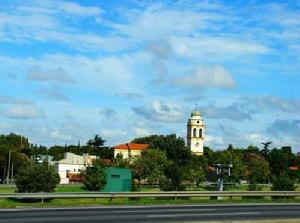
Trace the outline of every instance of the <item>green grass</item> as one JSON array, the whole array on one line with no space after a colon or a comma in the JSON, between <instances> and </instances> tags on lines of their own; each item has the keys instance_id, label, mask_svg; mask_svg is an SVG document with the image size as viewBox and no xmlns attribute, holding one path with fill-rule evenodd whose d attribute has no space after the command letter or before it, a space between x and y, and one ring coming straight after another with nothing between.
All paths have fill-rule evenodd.
<instances>
[{"instance_id":1,"label":"green grass","mask_svg":"<svg viewBox=\"0 0 300 223\"><path fill-rule=\"evenodd\" d=\"M16 189L15 187L0 187L0 193L13 193L17 190Z\"/></svg>"},{"instance_id":2,"label":"green grass","mask_svg":"<svg viewBox=\"0 0 300 223\"><path fill-rule=\"evenodd\" d=\"M244 199L236 197L231 199L229 198L224 198L223 200L219 200L206 198L176 199L162 199L146 198L142 198L137 200L133 200L126 198L116 198L112 200L108 199L100 198L77 198L59 199L55 199L45 202L28 203L24 202L17 201L9 199L0 199L0 207L3 208L40 207L59 207L90 206L116 205L163 205L186 204L216 204L251 203L281 203L300 202L300 198L296 199L291 199L283 200L285 199L275 200L271 200L271 198L259 199Z\"/></svg>"},{"instance_id":3,"label":"green grass","mask_svg":"<svg viewBox=\"0 0 300 223\"><path fill-rule=\"evenodd\" d=\"M254 199L248 198L234 197L230 198L226 197L222 200L211 199L204 197L193 197L195 198L183 199L179 198L175 200L169 199L165 199L143 198L134 200L126 198L116 198L112 200L108 199L100 198L77 198L59 199L55 199L45 202L28 203L14 200L10 199L0 199L0 208L28 207L52 207L75 206L83 206L116 205L156 205L163 204L161 205L174 204L216 204L239 203L269 203L274 202L278 203L289 202L300 202L300 198L292 199L283 199L273 200L269 197L265 197L261 199ZM74 184L69 185L60 185L56 188L55 192L83 192L80 184ZM226 190L235 191L247 191L247 185L240 185L236 186L225 187ZM160 192L159 188L153 187L141 187L138 191L145 192ZM17 188L11 187L7 187L3 186L5 187L0 187L0 193L14 193ZM215 186L209 187L203 187L196 188L191 188L188 190L209 191L215 190ZM270 190L270 187L265 186L261 189L265 191ZM299 186L295 190L300 190Z\"/></svg>"},{"instance_id":4,"label":"green grass","mask_svg":"<svg viewBox=\"0 0 300 223\"><path fill-rule=\"evenodd\" d=\"M55 190L55 192L84 192L84 191L81 187L83 186L79 184L72 184L70 185L59 185Z\"/></svg>"}]
</instances>

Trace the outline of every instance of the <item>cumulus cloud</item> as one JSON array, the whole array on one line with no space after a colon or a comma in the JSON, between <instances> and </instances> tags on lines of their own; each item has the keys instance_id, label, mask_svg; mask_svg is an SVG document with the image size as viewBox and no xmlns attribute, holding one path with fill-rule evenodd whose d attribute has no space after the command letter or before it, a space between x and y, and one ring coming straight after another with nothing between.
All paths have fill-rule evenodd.
<instances>
[{"instance_id":1,"label":"cumulus cloud","mask_svg":"<svg viewBox=\"0 0 300 223\"><path fill-rule=\"evenodd\" d=\"M153 129L146 125L145 122L137 122L132 125L132 128L131 128L134 135L134 137L143 137L148 136L154 134L155 134L155 130L154 132Z\"/></svg>"},{"instance_id":2,"label":"cumulus cloud","mask_svg":"<svg viewBox=\"0 0 300 223\"><path fill-rule=\"evenodd\" d=\"M291 99L285 99L277 96L273 96L269 95L270 96L262 96L258 97L254 100L256 105L258 109L271 110L278 110L284 112L291 113L295 113L300 112L300 102L299 100Z\"/></svg>"},{"instance_id":3,"label":"cumulus cloud","mask_svg":"<svg viewBox=\"0 0 300 223\"><path fill-rule=\"evenodd\" d=\"M300 120L296 119L286 120L278 119L276 120L266 128L266 132L271 135L279 137L282 137L287 136L292 137L299 138L300 132Z\"/></svg>"},{"instance_id":4,"label":"cumulus cloud","mask_svg":"<svg viewBox=\"0 0 300 223\"><path fill-rule=\"evenodd\" d=\"M68 96L64 94L63 89L62 87L58 86L51 86L53 87L42 88L38 90L40 91L37 91L48 99L51 99L61 101L70 101L70 100Z\"/></svg>"},{"instance_id":5,"label":"cumulus cloud","mask_svg":"<svg viewBox=\"0 0 300 223\"><path fill-rule=\"evenodd\" d=\"M8 118L15 119L31 119L40 118L44 116L44 112L40 109L38 108L34 105L13 105L15 106L8 107L1 110L0 109L0 113L4 116Z\"/></svg>"},{"instance_id":6,"label":"cumulus cloud","mask_svg":"<svg viewBox=\"0 0 300 223\"><path fill-rule=\"evenodd\" d=\"M193 74L184 76L178 77L173 80L173 83L179 86L190 88L198 89L211 87L216 88L231 88L235 87L235 83L234 79L230 73L222 66L215 66L211 67L198 67Z\"/></svg>"},{"instance_id":7,"label":"cumulus cloud","mask_svg":"<svg viewBox=\"0 0 300 223\"><path fill-rule=\"evenodd\" d=\"M100 114L101 114L103 115L105 119L110 120L116 117L116 113L117 114L115 110L111 108L104 108L106 109L102 109L100 112Z\"/></svg>"},{"instance_id":8,"label":"cumulus cloud","mask_svg":"<svg viewBox=\"0 0 300 223\"><path fill-rule=\"evenodd\" d=\"M167 59L173 54L173 50L170 44L166 41L157 41L149 43L147 47L149 51L153 53L153 54L161 59Z\"/></svg>"},{"instance_id":9,"label":"cumulus cloud","mask_svg":"<svg viewBox=\"0 0 300 223\"><path fill-rule=\"evenodd\" d=\"M203 37L199 38L191 37L173 37L170 42L174 50L175 54L186 57L190 58L197 57L195 58L204 57L216 58L222 57L223 60L235 58L239 56L251 55L260 54L266 54L270 49L262 44L247 40L242 40L237 38L235 39L217 37L213 37Z\"/></svg>"},{"instance_id":10,"label":"cumulus cloud","mask_svg":"<svg viewBox=\"0 0 300 223\"><path fill-rule=\"evenodd\" d=\"M228 119L236 121L249 120L251 120L252 119L250 111L236 103L226 107L219 107L211 104L211 105L199 107L205 117L207 118L218 119Z\"/></svg>"},{"instance_id":11,"label":"cumulus cloud","mask_svg":"<svg viewBox=\"0 0 300 223\"><path fill-rule=\"evenodd\" d=\"M0 95L0 104L23 104L27 105L26 104L30 105L34 103L28 100L18 98L10 96L2 95Z\"/></svg>"},{"instance_id":12,"label":"cumulus cloud","mask_svg":"<svg viewBox=\"0 0 300 223\"><path fill-rule=\"evenodd\" d=\"M34 68L36 69L33 69L28 73L27 78L28 80L37 81L43 81L61 83L73 83L75 82L73 78L71 78L69 74L64 70L62 68L50 69L46 71L41 71L40 69Z\"/></svg>"},{"instance_id":13,"label":"cumulus cloud","mask_svg":"<svg viewBox=\"0 0 300 223\"><path fill-rule=\"evenodd\" d=\"M121 137L127 135L127 133L128 132L114 129L103 129L101 130L100 131L100 135L104 137L104 138L108 138L108 139L112 138L116 138Z\"/></svg>"},{"instance_id":14,"label":"cumulus cloud","mask_svg":"<svg viewBox=\"0 0 300 223\"><path fill-rule=\"evenodd\" d=\"M133 107L132 110L137 114L145 118L146 120L150 120L164 122L178 122L182 121L183 116L183 112L181 111L180 107L173 103L168 103L161 101L153 101L153 102L144 106L138 107Z\"/></svg>"}]
</instances>

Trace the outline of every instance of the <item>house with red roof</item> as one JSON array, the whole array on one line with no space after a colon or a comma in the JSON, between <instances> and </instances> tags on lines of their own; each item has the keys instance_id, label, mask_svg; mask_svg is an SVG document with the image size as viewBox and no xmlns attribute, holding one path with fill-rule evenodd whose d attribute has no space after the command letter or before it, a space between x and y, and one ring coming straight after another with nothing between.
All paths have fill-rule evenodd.
<instances>
[{"instance_id":1,"label":"house with red roof","mask_svg":"<svg viewBox=\"0 0 300 223\"><path fill-rule=\"evenodd\" d=\"M149 145L147 144L129 143L125 143L127 144L120 144L116 146L112 147L114 148L114 156L115 158L118 154L122 155L123 158L128 158L140 156L142 151L143 151L149 147Z\"/></svg>"}]
</instances>

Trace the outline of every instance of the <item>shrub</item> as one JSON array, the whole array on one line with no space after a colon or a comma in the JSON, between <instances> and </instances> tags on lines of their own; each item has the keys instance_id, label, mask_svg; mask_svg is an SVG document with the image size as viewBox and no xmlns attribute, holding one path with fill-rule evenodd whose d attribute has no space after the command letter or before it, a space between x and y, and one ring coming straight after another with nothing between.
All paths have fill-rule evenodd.
<instances>
[{"instance_id":1,"label":"shrub","mask_svg":"<svg viewBox=\"0 0 300 223\"><path fill-rule=\"evenodd\" d=\"M17 186L17 192L21 192L19 193L26 192L30 193L39 192L53 192L60 180L59 176L54 167L50 166L46 163L42 163L44 164L36 164L28 166L24 168L19 171L15 178L16 188Z\"/></svg>"}]
</instances>

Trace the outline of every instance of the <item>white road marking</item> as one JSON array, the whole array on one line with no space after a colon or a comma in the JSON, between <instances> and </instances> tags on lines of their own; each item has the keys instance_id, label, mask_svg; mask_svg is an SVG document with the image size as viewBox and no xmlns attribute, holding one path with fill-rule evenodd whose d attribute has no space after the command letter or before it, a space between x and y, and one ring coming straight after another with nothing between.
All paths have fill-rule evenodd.
<instances>
[{"instance_id":1,"label":"white road marking","mask_svg":"<svg viewBox=\"0 0 300 223\"><path fill-rule=\"evenodd\" d=\"M165 212L182 212L197 211L201 212L206 211L218 211L215 209L199 209L193 208L195 209L170 209L154 210L123 210L109 211L107 212L118 213L148 213Z\"/></svg>"},{"instance_id":2,"label":"white road marking","mask_svg":"<svg viewBox=\"0 0 300 223\"><path fill-rule=\"evenodd\" d=\"M233 212L231 213L209 213L189 214L172 214L150 215L146 215L147 218L171 218L182 217L205 216L222 216L227 215L225 216L234 215L234 216L241 215L260 215L263 213L261 212Z\"/></svg>"}]
</instances>

